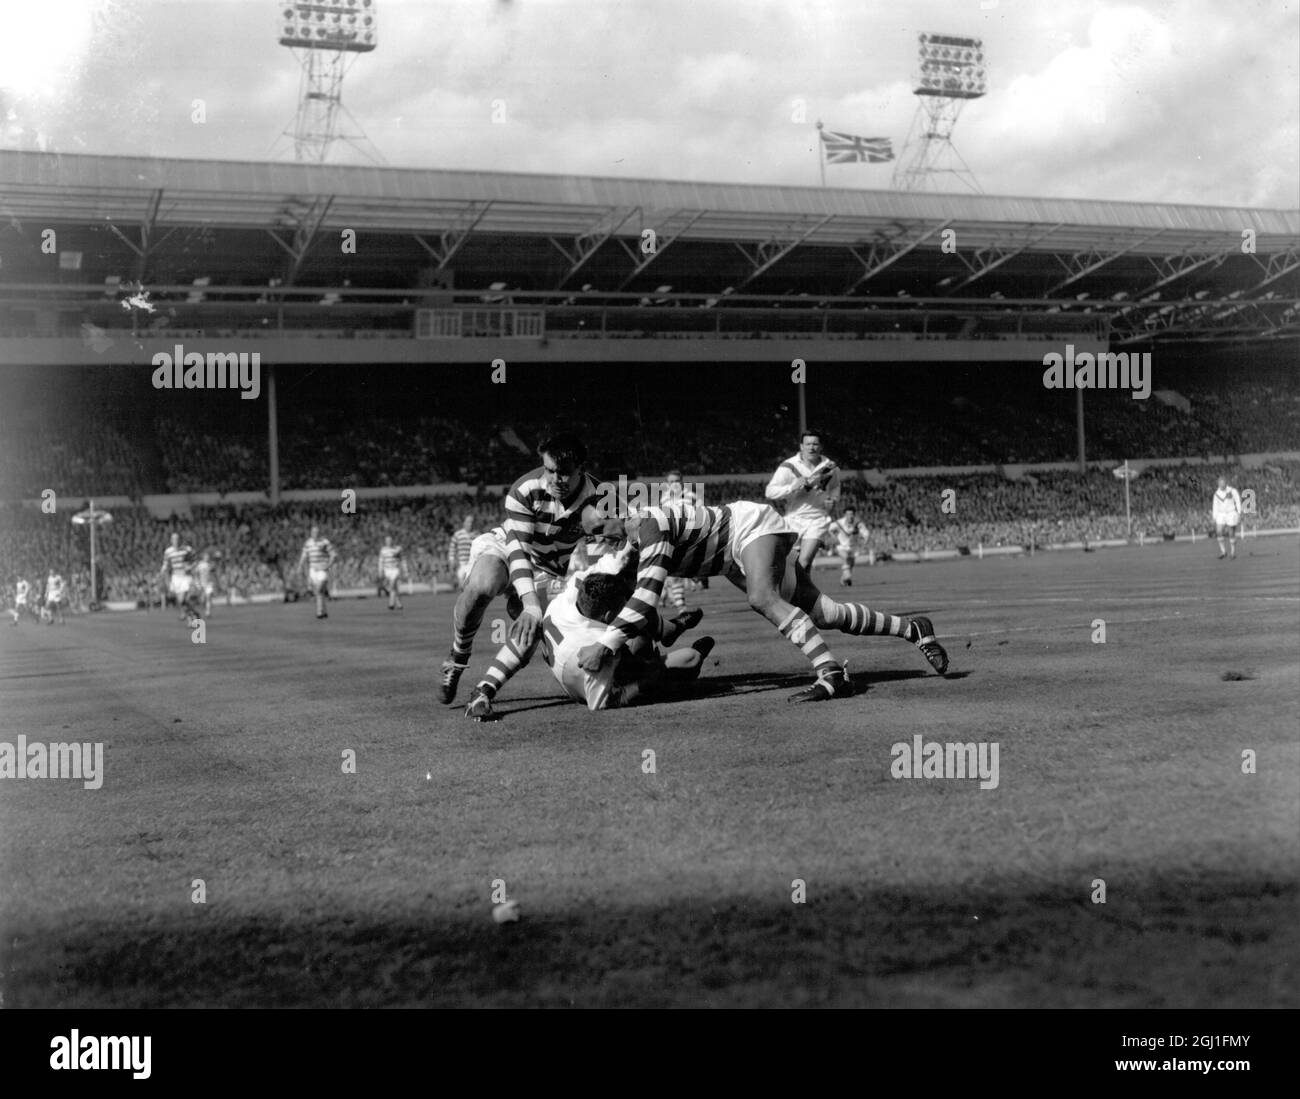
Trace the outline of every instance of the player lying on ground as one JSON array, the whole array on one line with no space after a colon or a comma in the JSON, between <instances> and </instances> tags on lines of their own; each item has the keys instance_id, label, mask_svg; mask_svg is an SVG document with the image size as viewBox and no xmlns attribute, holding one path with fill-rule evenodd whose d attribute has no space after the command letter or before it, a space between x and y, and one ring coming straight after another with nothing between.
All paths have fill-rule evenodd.
<instances>
[{"instance_id":1,"label":"player lying on ground","mask_svg":"<svg viewBox=\"0 0 1300 1099\"><path fill-rule=\"evenodd\" d=\"M508 645L497 654L487 680L498 687L529 659L537 643L537 631L552 584L558 589L566 572L573 550L582 537L582 509L601 495L598 481L585 470L586 448L574 435L558 434L538 447L543 464L517 480L506 495L506 523L477 537L473 543L469 575L454 607L452 648L441 668L441 699L446 704L452 704L460 678L468 664L474 639L488 605L499 595L510 592L506 610L514 620Z\"/></svg>"},{"instance_id":2,"label":"player lying on ground","mask_svg":"<svg viewBox=\"0 0 1300 1099\"><path fill-rule=\"evenodd\" d=\"M667 576L703 577L721 574L746 593L751 608L762 615L809 659L817 678L811 686L789 697L792 702L813 702L850 695L853 689L844 666L831 654L819 631L828 628L853 635L894 635L915 644L938 674L947 672L948 657L935 638L929 618L907 619L873 610L862 604L836 602L821 593L801 564L788 558L799 537L769 505L741 501L723 507L672 505L648 508L623 523L629 545L639 554L635 592L598 641L580 652L580 667L596 675L633 638L647 634ZM587 521L594 527L609 527L593 510Z\"/></svg>"},{"instance_id":3,"label":"player lying on ground","mask_svg":"<svg viewBox=\"0 0 1300 1099\"><path fill-rule=\"evenodd\" d=\"M543 657L557 680L573 700L584 703L593 711L628 706L646 698L666 694L698 678L704 659L714 646L713 638L700 638L690 647L661 655L651 638L668 647L702 619L702 611L695 609L666 620L657 614L647 634L634 639L594 675L579 668L579 652L597 641L633 592L633 580L628 572L614 572L627 562L627 556L606 555L591 568L572 575L544 613L541 632Z\"/></svg>"}]
</instances>

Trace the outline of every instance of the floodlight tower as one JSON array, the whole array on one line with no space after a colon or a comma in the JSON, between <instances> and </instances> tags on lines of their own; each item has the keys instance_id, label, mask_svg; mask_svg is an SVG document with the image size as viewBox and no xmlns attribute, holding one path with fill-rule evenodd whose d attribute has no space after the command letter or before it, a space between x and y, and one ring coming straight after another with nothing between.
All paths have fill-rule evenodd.
<instances>
[{"instance_id":1,"label":"floodlight tower","mask_svg":"<svg viewBox=\"0 0 1300 1099\"><path fill-rule=\"evenodd\" d=\"M296 160L323 164L334 141L343 140L359 148L370 160L383 161L341 101L343 78L358 54L373 51L378 45L375 0L280 0L278 44L293 49L301 67L299 102L293 129L284 133L293 138ZM339 115L345 115L356 129L356 134L340 132Z\"/></svg>"},{"instance_id":2,"label":"floodlight tower","mask_svg":"<svg viewBox=\"0 0 1300 1099\"><path fill-rule=\"evenodd\" d=\"M941 182L941 177L950 176L978 194L982 191L973 174L953 145L951 135L962 109L968 101L982 97L987 90L981 39L948 35L922 33L918 36L920 65L914 93L918 98L918 106L905 144L894 171L892 187L903 190L949 190Z\"/></svg>"}]
</instances>

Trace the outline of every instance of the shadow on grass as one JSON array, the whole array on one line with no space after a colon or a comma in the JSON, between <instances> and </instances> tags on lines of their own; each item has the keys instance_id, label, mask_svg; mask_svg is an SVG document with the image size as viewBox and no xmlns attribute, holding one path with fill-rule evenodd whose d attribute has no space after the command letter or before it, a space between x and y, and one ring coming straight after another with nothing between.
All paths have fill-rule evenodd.
<instances>
[{"instance_id":1,"label":"shadow on grass","mask_svg":"<svg viewBox=\"0 0 1300 1099\"><path fill-rule=\"evenodd\" d=\"M6 977L6 1007L745 1006L982 1006L1278 1007L1299 1004L1296 972L1278 968L1277 959L1296 956L1295 885L1261 877L1150 881L1140 868L1107 905L1089 903L1086 869L1071 878L969 892L810 885L808 904L792 904L780 881L766 897L698 897L647 906L584 903L550 911L523 898L521 923L496 926L487 906L462 897L450 914L432 897L412 897L407 909L392 913L342 910L315 918L227 913L216 903L181 917L126 912L75 921L66 916L6 927L0 957Z\"/></svg>"}]
</instances>

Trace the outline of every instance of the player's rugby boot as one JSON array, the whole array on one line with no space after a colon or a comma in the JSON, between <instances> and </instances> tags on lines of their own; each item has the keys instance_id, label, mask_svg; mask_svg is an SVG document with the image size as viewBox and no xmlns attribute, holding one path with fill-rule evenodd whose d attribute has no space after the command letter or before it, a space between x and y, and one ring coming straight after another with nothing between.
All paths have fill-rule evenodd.
<instances>
[{"instance_id":1,"label":"player's rugby boot","mask_svg":"<svg viewBox=\"0 0 1300 1099\"><path fill-rule=\"evenodd\" d=\"M817 702L837 698L848 697L854 693L851 681L847 674L847 664L822 672L811 686L790 696L787 700L792 703Z\"/></svg>"},{"instance_id":2,"label":"player's rugby boot","mask_svg":"<svg viewBox=\"0 0 1300 1099\"><path fill-rule=\"evenodd\" d=\"M441 666L441 678L440 691L442 703L450 706L454 701L460 677L467 670L468 663L458 663L448 657Z\"/></svg>"},{"instance_id":3,"label":"player's rugby boot","mask_svg":"<svg viewBox=\"0 0 1300 1099\"><path fill-rule=\"evenodd\" d=\"M934 628L931 620L925 617L911 618L907 639L919 648L937 674L944 675L948 667L948 658L946 652L934 636Z\"/></svg>"},{"instance_id":4,"label":"player's rugby boot","mask_svg":"<svg viewBox=\"0 0 1300 1099\"><path fill-rule=\"evenodd\" d=\"M494 721L499 719L499 715L494 711L492 704L492 697L484 691L482 687L476 686L473 691L465 711L465 716L477 722Z\"/></svg>"}]
</instances>

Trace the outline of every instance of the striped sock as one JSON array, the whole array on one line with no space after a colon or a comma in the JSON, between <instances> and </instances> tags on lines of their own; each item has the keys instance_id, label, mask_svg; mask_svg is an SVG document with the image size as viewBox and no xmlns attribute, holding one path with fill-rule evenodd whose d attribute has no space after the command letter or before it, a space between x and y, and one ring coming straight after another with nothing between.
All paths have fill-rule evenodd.
<instances>
[{"instance_id":1,"label":"striped sock","mask_svg":"<svg viewBox=\"0 0 1300 1099\"><path fill-rule=\"evenodd\" d=\"M472 651L474 639L483 617L483 609L470 607L462 614L459 602L453 612L453 638L449 657L457 664L467 664Z\"/></svg>"},{"instance_id":2,"label":"striped sock","mask_svg":"<svg viewBox=\"0 0 1300 1099\"><path fill-rule=\"evenodd\" d=\"M667 594L672 607L681 608L686 606L685 591L685 582L682 578L670 577L666 583Z\"/></svg>"},{"instance_id":3,"label":"striped sock","mask_svg":"<svg viewBox=\"0 0 1300 1099\"><path fill-rule=\"evenodd\" d=\"M507 641L498 651L483 679L478 686L492 698L508 680L525 664L532 654L532 648L522 652L512 641Z\"/></svg>"},{"instance_id":4,"label":"striped sock","mask_svg":"<svg viewBox=\"0 0 1300 1099\"><path fill-rule=\"evenodd\" d=\"M861 636L887 635L910 639L910 620L874 611L865 605L853 603L838 603L823 595L819 598L818 609L825 621L830 627L849 634Z\"/></svg>"},{"instance_id":5,"label":"striped sock","mask_svg":"<svg viewBox=\"0 0 1300 1099\"><path fill-rule=\"evenodd\" d=\"M810 617L798 608L792 608L789 614L778 628L783 636L802 651L812 664L814 671L818 673L838 668L839 664L832 655Z\"/></svg>"}]
</instances>

